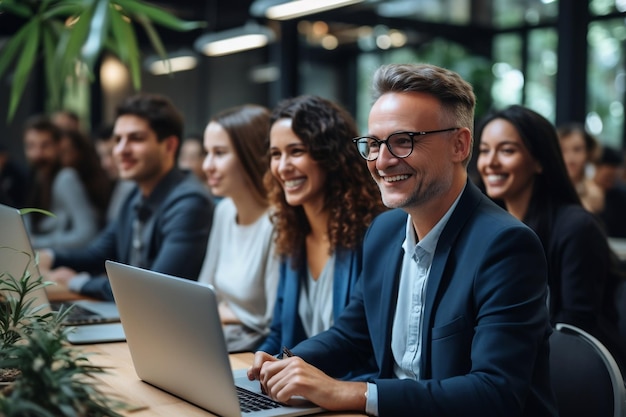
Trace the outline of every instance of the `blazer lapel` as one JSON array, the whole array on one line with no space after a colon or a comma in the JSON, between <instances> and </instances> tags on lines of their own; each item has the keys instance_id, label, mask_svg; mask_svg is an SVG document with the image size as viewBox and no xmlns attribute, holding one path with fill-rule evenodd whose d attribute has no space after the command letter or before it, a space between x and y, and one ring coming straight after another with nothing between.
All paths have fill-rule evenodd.
<instances>
[{"instance_id":1,"label":"blazer lapel","mask_svg":"<svg viewBox=\"0 0 626 417\"><path fill-rule=\"evenodd\" d=\"M384 365L380 375L393 375L393 357L391 349L391 342L393 322L397 305L398 292L402 262L404 254L402 246L406 233L406 221L401 229L389 239L389 245L384 254L380 257L383 279L381 286L381 300L388 300L389 304L387 305L380 304L380 310L378 313L382 315L381 323L384 334L374 340L378 339L384 343L383 357L380 363Z\"/></svg>"},{"instance_id":2,"label":"blazer lapel","mask_svg":"<svg viewBox=\"0 0 626 417\"><path fill-rule=\"evenodd\" d=\"M438 242L429 274L424 303L424 312L422 337L422 350L420 364L421 378L430 378L430 369L425 365L430 363L430 342L432 339L431 331L433 323L433 311L437 309L438 305L438 293L444 277L445 269L449 255L456 240L464 225L478 204L482 195L481 191L474 185L468 181L461 197L456 207L443 230Z\"/></svg>"}]
</instances>

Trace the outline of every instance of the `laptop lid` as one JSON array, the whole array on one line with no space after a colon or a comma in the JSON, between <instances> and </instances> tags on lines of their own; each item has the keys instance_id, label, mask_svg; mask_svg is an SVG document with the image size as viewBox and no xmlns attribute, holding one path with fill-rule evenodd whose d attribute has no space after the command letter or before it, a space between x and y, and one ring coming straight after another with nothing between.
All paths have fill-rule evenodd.
<instances>
[{"instance_id":1,"label":"laptop lid","mask_svg":"<svg viewBox=\"0 0 626 417\"><path fill-rule=\"evenodd\" d=\"M35 278L41 276L38 268L28 234L25 227L23 218L18 209L0 204L0 272L20 279L27 270ZM103 342L124 341L122 326L118 322L116 330L114 326L98 327L91 329L74 330L69 339L73 343L95 343L94 332L98 329L103 329L98 340ZM96 322L98 317L108 321L119 321L119 313L114 302L106 302L81 300L73 302L92 314L84 323ZM44 287L38 287L29 294L29 298L34 299L33 306L40 306L43 312L50 311L50 304ZM78 325L83 323L74 322L70 325ZM85 333L85 338L80 336Z\"/></svg>"},{"instance_id":2,"label":"laptop lid","mask_svg":"<svg viewBox=\"0 0 626 417\"><path fill-rule=\"evenodd\" d=\"M238 371L236 381L230 366L229 358L219 317L216 297L212 287L203 284L107 260L105 265L117 305L119 309L133 363L138 377L144 381L212 412L227 417L241 417L241 412L235 386L239 386L260 394L260 387L257 381L248 381L245 372ZM277 409L242 414L246 416L297 416L317 413L324 410L309 403L301 407L283 406Z\"/></svg>"}]
</instances>

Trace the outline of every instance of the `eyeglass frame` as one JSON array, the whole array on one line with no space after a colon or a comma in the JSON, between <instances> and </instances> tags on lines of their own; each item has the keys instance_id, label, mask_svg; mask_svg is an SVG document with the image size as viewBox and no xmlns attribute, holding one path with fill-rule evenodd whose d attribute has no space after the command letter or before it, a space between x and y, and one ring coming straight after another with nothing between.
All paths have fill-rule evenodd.
<instances>
[{"instance_id":1,"label":"eyeglass frame","mask_svg":"<svg viewBox=\"0 0 626 417\"><path fill-rule=\"evenodd\" d=\"M378 145L380 150L380 145L384 144L392 155L397 158L402 159L406 158L412 154L415 142L415 136L423 136L436 133L441 133L460 129L460 127L452 127L450 128L428 131L401 131L390 134L386 139L382 140L372 136L364 136L353 138L352 141L357 147L358 154L368 161L375 161L378 157L378 153L375 158L371 159L361 153L359 149L359 141L366 139L375 141ZM391 148L388 141L393 135L406 134L411 138L411 149L407 155L401 156L396 155Z\"/></svg>"}]
</instances>

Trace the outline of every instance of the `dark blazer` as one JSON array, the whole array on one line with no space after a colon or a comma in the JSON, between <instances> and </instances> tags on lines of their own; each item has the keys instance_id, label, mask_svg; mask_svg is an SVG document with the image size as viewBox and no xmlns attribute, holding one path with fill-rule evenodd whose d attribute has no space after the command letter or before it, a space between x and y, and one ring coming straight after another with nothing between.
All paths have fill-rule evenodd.
<instances>
[{"instance_id":1,"label":"dark blazer","mask_svg":"<svg viewBox=\"0 0 626 417\"><path fill-rule=\"evenodd\" d=\"M544 417L557 415L550 383L548 362L550 325L546 303L547 287L547 268L542 246L534 232L486 198L472 183L468 183L438 242L428 281L425 298L420 380L394 379L391 337L403 252L407 214L399 210L383 213L371 225L364 242L362 278L358 280L351 302L332 328L296 346L293 352L331 375L340 375L374 354L380 375L373 380L377 384L379 416L508 416Z\"/></svg>"},{"instance_id":2,"label":"dark blazer","mask_svg":"<svg viewBox=\"0 0 626 417\"><path fill-rule=\"evenodd\" d=\"M188 279L197 280L206 251L212 221L214 205L206 188L193 174L184 173L174 168L157 186L148 199L152 204L153 212L144 235L147 236L144 253L145 265L140 265L152 270ZM135 189L126 200L120 209L118 217L103 230L93 243L81 250L56 251L54 266L66 266L78 271L85 271L95 275L81 289L82 294L101 299L113 300L112 292L107 278L103 273L105 260L109 259L124 263L130 263L133 223L137 211L135 207L140 199L139 189Z\"/></svg>"},{"instance_id":3,"label":"dark blazer","mask_svg":"<svg viewBox=\"0 0 626 417\"><path fill-rule=\"evenodd\" d=\"M294 270L291 266L290 258L280 262L280 275L274 312L269 334L258 350L274 354L279 354L283 345L290 348L307 338L298 311L301 284L306 274L306 266L302 267L300 271ZM340 250L336 251L336 255L333 279L333 317L335 321L348 303L350 297L360 272L361 262L361 249L354 251Z\"/></svg>"},{"instance_id":4,"label":"dark blazer","mask_svg":"<svg viewBox=\"0 0 626 417\"><path fill-rule=\"evenodd\" d=\"M556 210L550 235L546 250L549 265L550 307L551 320L553 324L561 322L571 324L583 329L597 338L609 349L623 369L626 361L625 344L619 337L615 296L620 277L612 272L613 265L607 239L596 217L579 205L564 205Z\"/></svg>"}]
</instances>

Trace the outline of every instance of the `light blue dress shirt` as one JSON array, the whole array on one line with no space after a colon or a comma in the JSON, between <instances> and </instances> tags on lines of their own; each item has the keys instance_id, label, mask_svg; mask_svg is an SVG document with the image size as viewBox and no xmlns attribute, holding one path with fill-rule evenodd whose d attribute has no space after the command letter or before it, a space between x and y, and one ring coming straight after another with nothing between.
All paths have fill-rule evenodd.
<instances>
[{"instance_id":1,"label":"light blue dress shirt","mask_svg":"<svg viewBox=\"0 0 626 417\"><path fill-rule=\"evenodd\" d=\"M391 346L394 362L394 372L397 378L402 379L408 378L418 380L420 376L421 340L423 321L424 298L429 275L434 255L439 238L458 202L465 188L463 188L447 212L423 239L418 242L410 214L407 219L406 236L402 246L405 253L402 264L397 302L392 331ZM368 382L366 397L366 414L378 416L378 398L376 385Z\"/></svg>"}]
</instances>

